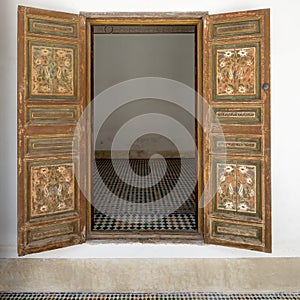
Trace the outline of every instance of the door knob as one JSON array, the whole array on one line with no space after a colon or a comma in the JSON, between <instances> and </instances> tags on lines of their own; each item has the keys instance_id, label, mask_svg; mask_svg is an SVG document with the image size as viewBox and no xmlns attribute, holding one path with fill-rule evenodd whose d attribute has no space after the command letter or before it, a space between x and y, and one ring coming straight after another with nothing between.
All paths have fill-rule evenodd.
<instances>
[{"instance_id":1,"label":"door knob","mask_svg":"<svg viewBox=\"0 0 300 300\"><path fill-rule=\"evenodd\" d=\"M268 90L269 88L269 84L268 83L264 83L262 86L263 90Z\"/></svg>"}]
</instances>

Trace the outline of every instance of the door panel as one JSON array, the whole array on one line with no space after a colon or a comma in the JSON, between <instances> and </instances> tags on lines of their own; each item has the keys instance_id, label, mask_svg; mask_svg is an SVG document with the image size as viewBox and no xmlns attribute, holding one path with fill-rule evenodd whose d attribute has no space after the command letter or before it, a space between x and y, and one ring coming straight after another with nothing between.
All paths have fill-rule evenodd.
<instances>
[{"instance_id":1,"label":"door panel","mask_svg":"<svg viewBox=\"0 0 300 300\"><path fill-rule=\"evenodd\" d=\"M84 137L81 132L75 134L75 126L85 106L85 19L76 15L30 8L20 6L18 13L19 20L18 29L18 251L19 255L77 244L85 241L86 201L82 194L81 189L84 184L80 181L84 174L85 170L81 165L85 158L85 152L84 148L79 149Z\"/></svg>"},{"instance_id":2,"label":"door panel","mask_svg":"<svg viewBox=\"0 0 300 300\"><path fill-rule=\"evenodd\" d=\"M205 185L210 187L206 197L204 236L205 242L271 252L271 194L270 171L270 96L269 19L269 10L254 11L207 16L204 17L204 98L210 106L211 110L207 108L204 114L205 142L204 164L208 166L205 170L204 179Z\"/></svg>"},{"instance_id":3,"label":"door panel","mask_svg":"<svg viewBox=\"0 0 300 300\"><path fill-rule=\"evenodd\" d=\"M242 159L235 160L230 157L218 159L217 157L213 156L212 169L213 190L217 190L213 200L214 204L213 212L217 214L224 214L229 213L231 217L239 218L243 218L246 216L261 220L261 163L260 159L252 159L248 160Z\"/></svg>"}]
</instances>

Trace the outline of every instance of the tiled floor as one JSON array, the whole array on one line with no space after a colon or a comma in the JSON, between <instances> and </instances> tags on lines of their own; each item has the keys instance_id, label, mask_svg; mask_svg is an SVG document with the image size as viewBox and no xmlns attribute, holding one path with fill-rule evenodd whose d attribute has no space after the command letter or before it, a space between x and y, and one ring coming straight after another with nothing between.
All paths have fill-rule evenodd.
<instances>
[{"instance_id":1,"label":"tiled floor","mask_svg":"<svg viewBox=\"0 0 300 300\"><path fill-rule=\"evenodd\" d=\"M195 199L196 163L194 159L166 159L165 173L163 173L165 161L162 159L155 159L151 161L151 173L149 166L148 161L144 159L125 160L121 159L117 159L113 161L108 159L101 159L96 161L97 167L94 172L94 205L95 209L93 217L93 225L92 230L101 231L105 230L112 231L130 231L134 230L145 231L196 231L196 204Z\"/></svg>"},{"instance_id":2,"label":"tiled floor","mask_svg":"<svg viewBox=\"0 0 300 300\"><path fill-rule=\"evenodd\" d=\"M168 216L164 216L160 217L157 215L150 216L146 215L118 215L114 217L108 216L104 214L97 212L94 216L94 223L93 230L100 231L104 230L113 231L155 231L195 231L196 229L195 217L193 213L171 214Z\"/></svg>"},{"instance_id":3,"label":"tiled floor","mask_svg":"<svg viewBox=\"0 0 300 300\"><path fill-rule=\"evenodd\" d=\"M272 300L279 299L300 300L300 293L249 293L245 294L241 293L174 293L0 293L0 299L5 300L15 300L19 299L36 300L76 300L74 299L83 300L97 300L95 299L104 300L168 300L180 299L187 300L206 299L235 300L239 299L246 300Z\"/></svg>"}]
</instances>

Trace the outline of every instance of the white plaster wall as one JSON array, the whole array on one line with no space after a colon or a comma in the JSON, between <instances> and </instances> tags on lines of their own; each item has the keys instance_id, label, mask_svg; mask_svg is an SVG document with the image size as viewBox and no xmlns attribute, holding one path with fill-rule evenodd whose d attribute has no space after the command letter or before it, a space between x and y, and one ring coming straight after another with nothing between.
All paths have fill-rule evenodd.
<instances>
[{"instance_id":1,"label":"white plaster wall","mask_svg":"<svg viewBox=\"0 0 300 300\"><path fill-rule=\"evenodd\" d=\"M300 150L298 118L300 109L299 88L299 33L300 24L299 11L300 5L298 0L281 1L261 0L228 1L210 0L121 0L99 1L87 0L83 1L57 0L46 1L38 0L19 1L15 0L1 0L0 5L0 31L1 35L0 44L0 83L1 87L0 114L0 193L0 243L1 247L0 256L5 257L16 257L16 225L17 221L16 204L16 135L17 131L16 84L17 8L18 4L48 9L53 9L77 13L81 11L184 11L207 10L211 13L215 13L271 7L272 16L271 29L272 47L271 51L272 57L272 170L273 192L273 255L214 246L188 245L175 245L107 244L91 243L30 256L32 257L208 257L300 256L300 198L299 187L300 177L299 173L300 165L299 156Z\"/></svg>"},{"instance_id":2,"label":"white plaster wall","mask_svg":"<svg viewBox=\"0 0 300 300\"><path fill-rule=\"evenodd\" d=\"M189 34L149 34L145 35L137 34L124 34L112 35L94 34L94 93L95 97L94 106L94 120L95 124L106 120L108 116L108 112L114 111L114 106L113 101L102 101L100 92L124 81L144 77L157 77L171 79L185 84L194 89L194 68L195 64L194 45L194 34ZM114 151L122 151L131 149L131 141L136 141L135 150L151 153L159 148L162 151L172 151L176 150L167 143L165 137L171 138L172 142L180 148L184 152L194 156L194 143L191 143L195 135L194 130L195 122L191 117L188 121L187 130L191 133L191 137L186 135L182 135L180 131L174 129L171 122L166 122L165 118L156 120L155 125L157 129L163 128L167 131L165 136L157 134L150 139L146 138L140 137L139 132L143 124L143 117L129 130L125 130L123 135L119 135L118 141L118 145L113 148ZM95 139L95 150L109 151L118 126L127 122L128 117L133 111L136 116L139 115L138 111L134 111L134 107L126 107L122 114L109 119L112 121L105 131L98 135L97 129L94 131ZM172 105L161 102L155 106L155 112L167 111L173 115L176 114ZM147 99L139 99L140 109L147 109ZM183 123L186 116L176 115L178 122ZM191 113L195 114L194 109Z\"/></svg>"}]
</instances>

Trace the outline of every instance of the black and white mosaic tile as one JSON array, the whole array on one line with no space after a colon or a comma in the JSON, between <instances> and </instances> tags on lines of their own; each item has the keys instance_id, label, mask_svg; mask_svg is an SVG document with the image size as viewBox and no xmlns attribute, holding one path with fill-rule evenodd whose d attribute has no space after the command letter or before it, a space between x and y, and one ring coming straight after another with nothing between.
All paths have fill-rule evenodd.
<instances>
[{"instance_id":1,"label":"black and white mosaic tile","mask_svg":"<svg viewBox=\"0 0 300 300\"><path fill-rule=\"evenodd\" d=\"M96 160L97 167L94 171L94 204L93 225L92 230L99 231L105 230L114 231L132 231L136 230L143 231L196 231L196 194L195 190L196 174L196 163L195 159L155 159L151 161L151 169L148 160L144 159L134 159L130 160L118 159L113 160L105 159ZM164 174L161 170L165 170Z\"/></svg>"},{"instance_id":2,"label":"black and white mosaic tile","mask_svg":"<svg viewBox=\"0 0 300 300\"><path fill-rule=\"evenodd\" d=\"M0 293L0 300L21 300L25 299L30 300L91 300L173 300L177 299L188 300L202 300L206 299L211 300L215 299L224 300L276 300L284 299L293 300L300 300L300 293L287 293L283 292L271 293Z\"/></svg>"}]
</instances>

